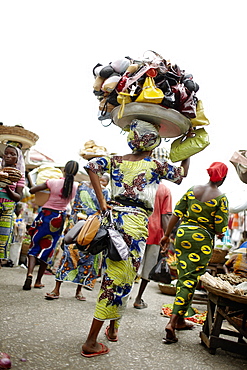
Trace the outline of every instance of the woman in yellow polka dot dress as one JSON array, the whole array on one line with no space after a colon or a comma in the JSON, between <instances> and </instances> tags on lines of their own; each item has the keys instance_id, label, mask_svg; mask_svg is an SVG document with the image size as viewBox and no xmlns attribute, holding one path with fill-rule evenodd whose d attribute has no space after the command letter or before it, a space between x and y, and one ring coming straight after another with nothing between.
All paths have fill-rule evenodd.
<instances>
[{"instance_id":1,"label":"woman in yellow polka dot dress","mask_svg":"<svg viewBox=\"0 0 247 370\"><path fill-rule=\"evenodd\" d=\"M177 203L164 236L160 243L163 251L165 251L169 245L169 237L179 218L183 219L176 233L175 245L175 249L178 260L178 280L176 288L176 295L170 320L166 327L166 337L162 340L167 344L177 342L177 338L175 334L175 329L180 330L191 329L193 325L186 322L184 316L190 306L199 278L205 271L211 256L214 245L214 235L222 237L227 228L228 222L228 201L225 195L220 192L218 188L224 182L228 169L224 163L218 162L214 162L207 170L210 177L209 183L202 185L197 185L190 188Z\"/></svg>"}]
</instances>

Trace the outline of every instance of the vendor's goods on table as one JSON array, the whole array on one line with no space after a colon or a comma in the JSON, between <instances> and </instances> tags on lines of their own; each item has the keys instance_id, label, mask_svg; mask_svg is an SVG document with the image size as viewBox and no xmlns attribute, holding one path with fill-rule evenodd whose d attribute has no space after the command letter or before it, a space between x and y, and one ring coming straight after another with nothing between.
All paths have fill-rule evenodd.
<instances>
[{"instance_id":1,"label":"vendor's goods on table","mask_svg":"<svg viewBox=\"0 0 247 370\"><path fill-rule=\"evenodd\" d=\"M232 285L237 285L242 283L247 282L247 278L243 277L240 276L234 273L229 273L225 274L218 274L217 276L222 279L222 280L227 281Z\"/></svg>"},{"instance_id":2,"label":"vendor's goods on table","mask_svg":"<svg viewBox=\"0 0 247 370\"><path fill-rule=\"evenodd\" d=\"M5 187L6 185L10 185L19 181L22 176L22 172L17 169L13 167L5 167L1 169L0 170L0 185L1 187Z\"/></svg>"},{"instance_id":3,"label":"vendor's goods on table","mask_svg":"<svg viewBox=\"0 0 247 370\"><path fill-rule=\"evenodd\" d=\"M219 276L215 277L206 272L206 273L201 276L200 279L202 283L207 285L213 288L230 294L242 296L246 296L246 288L244 287L240 287L237 285L233 285L228 282L230 281L222 280Z\"/></svg>"},{"instance_id":4,"label":"vendor's goods on table","mask_svg":"<svg viewBox=\"0 0 247 370\"><path fill-rule=\"evenodd\" d=\"M129 131L130 124L135 119L151 123L159 127L160 136L164 138L174 138L182 135L179 145L181 147L180 152L187 148L187 157L197 153L205 148L209 143L208 135L204 129L200 131L194 130L197 126L204 126L209 124L209 120L205 117L202 101L197 98L196 94L199 89L199 85L193 80L193 75L180 68L177 64L173 64L169 61L164 59L160 54L150 50L145 53L143 57L137 60L130 57L125 57L110 63L105 66L99 63L93 68L93 72L95 79L93 89L95 95L99 101L99 120L111 119L113 123L120 127L125 131ZM192 133L189 144L185 135L192 129ZM179 161L178 156L172 161ZM190 152L189 148L194 148Z\"/></svg>"}]
</instances>

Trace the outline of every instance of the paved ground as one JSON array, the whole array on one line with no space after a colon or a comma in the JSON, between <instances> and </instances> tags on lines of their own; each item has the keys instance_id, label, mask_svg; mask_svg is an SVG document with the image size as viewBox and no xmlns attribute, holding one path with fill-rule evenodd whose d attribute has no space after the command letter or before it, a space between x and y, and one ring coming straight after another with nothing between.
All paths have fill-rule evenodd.
<instances>
[{"instance_id":1,"label":"paved ground","mask_svg":"<svg viewBox=\"0 0 247 370\"><path fill-rule=\"evenodd\" d=\"M164 328L168 319L160 315L162 303L173 303L173 297L162 294L155 282L149 284L144 296L149 305L147 309L139 310L133 308L133 300L140 284L135 284L131 299L123 319L117 343L107 342L103 328L98 339L109 346L111 352L106 355L88 359L83 358L80 354L81 346L86 337L92 318L99 282L93 292L82 290L87 299L86 303L78 301L74 298L75 289L73 284L63 284L60 299L53 301L44 300L44 293L51 291L54 285L54 275L45 275L43 281L47 287L41 290L22 291L26 271L20 267L13 268L3 267L0 271L0 310L1 314L0 327L0 350L10 354L12 361L12 369L31 370L48 370L79 369L83 368L105 370L121 370L126 368L131 370L156 369L187 369L207 370L212 369L237 370L247 368L247 358L217 349L216 355L210 355L205 347L201 345L199 335L201 327L197 326L193 331L178 332L179 342L168 346L162 343ZM206 306L195 306L204 312ZM27 362L21 362L24 357Z\"/></svg>"}]
</instances>

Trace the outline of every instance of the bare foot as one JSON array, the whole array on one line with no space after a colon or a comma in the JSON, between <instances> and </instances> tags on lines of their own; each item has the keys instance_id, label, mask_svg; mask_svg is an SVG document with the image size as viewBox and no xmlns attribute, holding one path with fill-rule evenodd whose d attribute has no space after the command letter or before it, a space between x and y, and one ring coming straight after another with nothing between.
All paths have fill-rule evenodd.
<instances>
[{"instance_id":1,"label":"bare foot","mask_svg":"<svg viewBox=\"0 0 247 370\"><path fill-rule=\"evenodd\" d=\"M187 321L183 318L182 318L178 320L175 328L177 329L175 330L190 330L195 326L192 323Z\"/></svg>"},{"instance_id":2,"label":"bare foot","mask_svg":"<svg viewBox=\"0 0 247 370\"><path fill-rule=\"evenodd\" d=\"M175 334L175 330L174 329L170 323L168 323L165 329L166 333L166 338L163 338L163 343L168 344L176 343L178 340L178 339Z\"/></svg>"},{"instance_id":3,"label":"bare foot","mask_svg":"<svg viewBox=\"0 0 247 370\"><path fill-rule=\"evenodd\" d=\"M85 342L82 346L82 351L85 353L95 353L100 352L102 351L102 347L101 343L96 342L96 344L94 345L89 345L86 343Z\"/></svg>"},{"instance_id":4,"label":"bare foot","mask_svg":"<svg viewBox=\"0 0 247 370\"><path fill-rule=\"evenodd\" d=\"M115 329L113 330L112 331L110 326L107 326L105 330L105 334L107 339L112 342L117 342L118 340L118 330Z\"/></svg>"}]
</instances>

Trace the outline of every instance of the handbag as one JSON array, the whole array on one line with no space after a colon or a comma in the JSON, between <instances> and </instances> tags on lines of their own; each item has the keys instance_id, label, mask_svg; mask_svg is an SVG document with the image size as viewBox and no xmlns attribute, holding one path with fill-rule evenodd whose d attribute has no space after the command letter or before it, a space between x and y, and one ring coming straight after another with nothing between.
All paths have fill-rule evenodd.
<instances>
[{"instance_id":1,"label":"handbag","mask_svg":"<svg viewBox=\"0 0 247 370\"><path fill-rule=\"evenodd\" d=\"M85 247L81 246L78 245L78 249L82 251L86 254L98 255L101 251L102 252L108 248L109 242L109 237L107 229L104 225L100 225L100 226L95 236L88 246Z\"/></svg>"},{"instance_id":2,"label":"handbag","mask_svg":"<svg viewBox=\"0 0 247 370\"><path fill-rule=\"evenodd\" d=\"M247 184L247 151L245 150L238 150L240 151L235 151L230 160L230 161L234 166L236 170L240 180L244 183Z\"/></svg>"},{"instance_id":3,"label":"handbag","mask_svg":"<svg viewBox=\"0 0 247 370\"><path fill-rule=\"evenodd\" d=\"M165 284L170 284L171 282L171 277L169 265L167 263L165 257L162 257L152 269L149 274L148 279L157 282L161 282Z\"/></svg>"},{"instance_id":4,"label":"handbag","mask_svg":"<svg viewBox=\"0 0 247 370\"><path fill-rule=\"evenodd\" d=\"M129 256L129 248L125 241L124 240L122 235L117 229L115 224L114 223L112 215L112 211L110 209L109 213L109 217L110 223L107 228L109 237L109 241L107 255L111 260L116 261L127 260Z\"/></svg>"},{"instance_id":5,"label":"handbag","mask_svg":"<svg viewBox=\"0 0 247 370\"><path fill-rule=\"evenodd\" d=\"M90 244L90 243L94 238L99 228L101 223L101 219L100 212L98 211L94 214L89 216L82 227L76 239L76 243L77 243L79 249L79 245L80 246L84 247Z\"/></svg>"},{"instance_id":6,"label":"handbag","mask_svg":"<svg viewBox=\"0 0 247 370\"><path fill-rule=\"evenodd\" d=\"M164 95L163 91L155 86L154 79L151 77L146 77L146 78L143 85L141 93L139 95L135 101L137 102L150 103L160 104L162 101L164 97Z\"/></svg>"},{"instance_id":7,"label":"handbag","mask_svg":"<svg viewBox=\"0 0 247 370\"><path fill-rule=\"evenodd\" d=\"M80 220L65 234L64 238L64 242L65 244L69 244L76 243L76 240L79 233L82 227L85 223L87 221L83 220Z\"/></svg>"},{"instance_id":8,"label":"handbag","mask_svg":"<svg viewBox=\"0 0 247 370\"><path fill-rule=\"evenodd\" d=\"M169 155L172 162L176 162L181 161L188 158L193 155L198 153L205 149L210 143L208 134L204 128L200 128L192 131L192 136L188 137L186 137L186 133L177 139L172 142Z\"/></svg>"},{"instance_id":9,"label":"handbag","mask_svg":"<svg viewBox=\"0 0 247 370\"><path fill-rule=\"evenodd\" d=\"M131 95L129 93L125 92L120 92L118 93L117 102L121 105L120 107L117 118L120 119L123 117L124 110L125 106L125 104L131 103L132 101Z\"/></svg>"},{"instance_id":10,"label":"handbag","mask_svg":"<svg viewBox=\"0 0 247 370\"><path fill-rule=\"evenodd\" d=\"M196 107L196 116L197 117L189 119L191 120L192 127L208 125L210 124L209 120L207 118L204 113L204 109L203 104L201 100L198 100Z\"/></svg>"}]
</instances>

